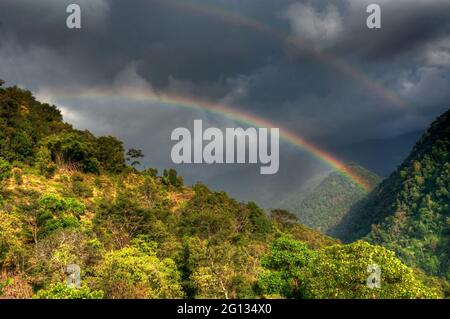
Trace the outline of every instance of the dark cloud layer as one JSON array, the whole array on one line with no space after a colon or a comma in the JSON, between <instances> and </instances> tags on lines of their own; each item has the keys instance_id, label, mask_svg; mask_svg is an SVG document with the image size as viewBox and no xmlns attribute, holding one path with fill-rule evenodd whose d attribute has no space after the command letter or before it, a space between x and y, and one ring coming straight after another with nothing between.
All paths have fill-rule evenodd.
<instances>
[{"instance_id":1,"label":"dark cloud layer","mask_svg":"<svg viewBox=\"0 0 450 319\"><path fill-rule=\"evenodd\" d=\"M114 134L125 140L127 146L143 147L149 164L160 167L170 166L170 131L176 127L192 125L193 119L203 118L219 128L237 124L226 119L199 112L154 105L150 107L133 102L115 101L107 99L92 101L61 97L57 92L101 88L113 88L119 85L140 86L156 92L195 97L228 104L269 119L303 136L347 160L359 161L385 175L389 168L371 161L365 142L380 139L401 142L400 136L425 129L434 118L450 106L450 2L446 0L379 0L382 10L382 29L370 30L365 26L367 0L324 1L266 0L77 0L1 0L0 5L0 76L10 84L17 84L33 90L40 98L56 103L62 107L67 120L79 127L90 129L100 134ZM258 168L244 166L178 167L191 183L200 177L215 187L231 190L238 196L267 201L268 194L299 189L304 181L316 173L329 169L310 156L283 143L280 174L270 178L257 176ZM65 27L66 6L73 2L80 4L82 11L82 30L70 30ZM389 167L393 169L400 156L392 153ZM301 42L302 47L286 41L288 37ZM241 180L236 187L236 176L245 176L247 182ZM297 176L287 182L288 176Z\"/></svg>"}]
</instances>

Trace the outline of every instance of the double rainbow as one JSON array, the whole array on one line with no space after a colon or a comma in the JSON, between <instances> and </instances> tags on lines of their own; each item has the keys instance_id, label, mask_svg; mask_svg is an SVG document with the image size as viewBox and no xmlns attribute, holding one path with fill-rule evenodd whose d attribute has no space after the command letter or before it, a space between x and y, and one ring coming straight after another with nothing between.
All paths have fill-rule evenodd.
<instances>
[{"instance_id":1,"label":"double rainbow","mask_svg":"<svg viewBox=\"0 0 450 319\"><path fill-rule=\"evenodd\" d=\"M299 136L295 133L271 121L228 105L214 103L196 98L173 95L157 95L150 91L128 88L119 91L98 89L85 92L69 97L102 98L120 98L150 103L164 104L184 108L201 110L229 118L244 124L251 126L272 128L277 126L280 130L280 139L308 153L339 172L367 191L371 190L369 183L359 176L337 158ZM391 105L402 108L407 107L407 102L394 92L384 87L345 61L317 47L305 39L291 36L257 20L216 6L187 0L155 0L164 5L168 5L180 10L211 17L239 27L246 28L265 35L279 42L283 45L301 51L307 52L315 57L320 61L330 66L353 79L356 83L382 98Z\"/></svg>"},{"instance_id":2,"label":"double rainbow","mask_svg":"<svg viewBox=\"0 0 450 319\"><path fill-rule=\"evenodd\" d=\"M80 98L97 100L98 99L122 99L135 102L174 106L174 107L206 111L206 112L228 118L246 125L263 128L279 128L280 135L280 139L289 144L306 152L327 165L339 172L353 181L359 186L366 191L370 191L372 187L363 179L337 158L330 154L291 131L282 127L278 124L253 114L228 105L215 103L208 101L195 98L172 95L160 95L148 90L132 88L122 88L118 90L98 89L79 92L75 94L67 94L59 95L58 99Z\"/></svg>"}]
</instances>

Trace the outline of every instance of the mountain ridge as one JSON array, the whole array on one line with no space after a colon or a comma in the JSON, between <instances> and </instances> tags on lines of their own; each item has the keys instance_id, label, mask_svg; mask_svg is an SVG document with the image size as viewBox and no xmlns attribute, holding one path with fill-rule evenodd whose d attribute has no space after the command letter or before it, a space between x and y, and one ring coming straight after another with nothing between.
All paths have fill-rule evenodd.
<instances>
[{"instance_id":1,"label":"mountain ridge","mask_svg":"<svg viewBox=\"0 0 450 319\"><path fill-rule=\"evenodd\" d=\"M450 197L449 193L450 187L450 109L436 119L427 131L419 140L403 163L370 194L368 198L356 204L352 211L346 216L346 220L351 220L352 226L348 227L345 242L349 242L362 238L374 243L380 244L393 250L409 265L423 268L427 273L443 276L449 278L449 258L448 254L449 240Z\"/></svg>"},{"instance_id":2,"label":"mountain ridge","mask_svg":"<svg viewBox=\"0 0 450 319\"><path fill-rule=\"evenodd\" d=\"M342 218L352 206L367 195L367 191L339 171L331 171L314 184L305 192L292 197L290 202L284 203L281 207L289 210L298 216L300 222L311 228L316 229L330 236L339 238L339 236L333 232L333 228L340 222ZM350 162L347 167L350 171L368 184L372 189L382 180L377 175L358 165Z\"/></svg>"}]
</instances>

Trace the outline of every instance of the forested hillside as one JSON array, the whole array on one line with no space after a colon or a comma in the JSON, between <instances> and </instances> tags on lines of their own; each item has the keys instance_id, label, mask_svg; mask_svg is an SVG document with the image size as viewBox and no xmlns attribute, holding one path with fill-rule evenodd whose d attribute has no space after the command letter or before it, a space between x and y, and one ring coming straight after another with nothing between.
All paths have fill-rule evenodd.
<instances>
[{"instance_id":1,"label":"forested hillside","mask_svg":"<svg viewBox=\"0 0 450 319\"><path fill-rule=\"evenodd\" d=\"M357 185L347 177L338 172L334 171L324 178L321 182L306 193L303 197L297 196L291 198L289 202L283 204L283 206L298 216L300 222L307 226L334 237L340 237L332 229L339 224L343 216L359 201L367 195L367 191ZM364 180L373 188L382 180L377 175L355 164L349 164L348 169Z\"/></svg>"},{"instance_id":2,"label":"forested hillside","mask_svg":"<svg viewBox=\"0 0 450 319\"><path fill-rule=\"evenodd\" d=\"M113 137L97 137L86 131L80 131L63 122L61 114L56 107L36 101L30 92L14 87L4 88L0 87L0 298L309 298L434 298L443 296L443 291L429 278L417 275L385 248L361 241L346 245L299 224L295 216L284 210L265 212L254 203L239 203L222 192L212 192L204 185L185 186L182 179L173 168L160 174L152 167L138 172L133 166L143 154L138 150L124 150L122 143ZM367 267L374 263L381 267L381 288L372 289L367 284ZM80 266L81 288L70 287L66 284L68 265Z\"/></svg>"},{"instance_id":3,"label":"forested hillside","mask_svg":"<svg viewBox=\"0 0 450 319\"><path fill-rule=\"evenodd\" d=\"M351 226L346 225L346 241L351 241L363 237L370 242L382 245L396 252L403 261L412 266L419 267L429 273L450 278L449 262L450 192L450 111L447 111L434 122L429 129L417 143L411 153L401 166L388 178L379 185L367 200L362 203L346 216L346 221L350 222Z\"/></svg>"}]
</instances>

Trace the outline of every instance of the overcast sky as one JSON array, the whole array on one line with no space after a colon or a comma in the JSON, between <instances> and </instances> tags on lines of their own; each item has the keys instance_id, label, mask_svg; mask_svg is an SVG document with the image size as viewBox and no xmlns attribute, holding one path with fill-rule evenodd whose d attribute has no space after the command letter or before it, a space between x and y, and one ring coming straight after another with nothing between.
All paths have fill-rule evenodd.
<instances>
[{"instance_id":1,"label":"overcast sky","mask_svg":"<svg viewBox=\"0 0 450 319\"><path fill-rule=\"evenodd\" d=\"M18 85L31 90L42 100L54 103L62 109L65 119L78 128L86 128L98 134L112 134L124 140L127 147L141 147L146 155L145 164L160 168L173 166L170 159L170 132L178 126L191 127L194 119L203 119L211 126L226 127L243 125L218 116L154 103L146 103L104 97L95 99L77 97L77 93L94 89L113 89L123 86L132 86L158 93L167 93L228 104L278 123L346 161L372 157L367 147L355 151L355 145L368 145L375 140L399 141L398 150L411 142L400 138L421 132L440 114L450 108L450 0L345 0L341 1L241 0L0 0L0 77L10 85ZM300 189L305 181L329 168L307 154L286 144L281 144L280 172L275 176L259 176L259 166L177 166L190 183L201 179L218 189L224 189L241 198L262 201L272 194ZM382 29L370 31L366 26L366 5L375 2L381 5L382 13ZM66 6L77 2L82 8L82 30L69 30L66 26ZM383 174L395 168L403 155L386 152L387 169L367 160L362 164ZM383 150L378 148L371 151L379 153Z\"/></svg>"}]
</instances>

